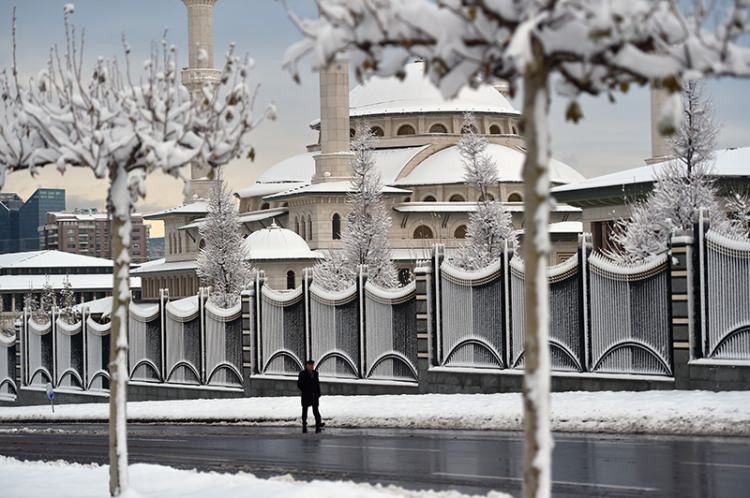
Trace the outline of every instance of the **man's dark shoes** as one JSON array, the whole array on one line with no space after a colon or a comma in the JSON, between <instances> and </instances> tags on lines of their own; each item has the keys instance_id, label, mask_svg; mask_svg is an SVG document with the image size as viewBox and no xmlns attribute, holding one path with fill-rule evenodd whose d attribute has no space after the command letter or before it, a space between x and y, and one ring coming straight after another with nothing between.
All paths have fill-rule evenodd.
<instances>
[{"instance_id":1,"label":"man's dark shoes","mask_svg":"<svg viewBox=\"0 0 750 498\"><path fill-rule=\"evenodd\" d=\"M303 434L308 432L307 430L307 426L303 426L302 428L302 432Z\"/></svg>"},{"instance_id":2,"label":"man's dark shoes","mask_svg":"<svg viewBox=\"0 0 750 498\"><path fill-rule=\"evenodd\" d=\"M316 426L315 433L321 433L323 429L322 428L321 426Z\"/></svg>"}]
</instances>

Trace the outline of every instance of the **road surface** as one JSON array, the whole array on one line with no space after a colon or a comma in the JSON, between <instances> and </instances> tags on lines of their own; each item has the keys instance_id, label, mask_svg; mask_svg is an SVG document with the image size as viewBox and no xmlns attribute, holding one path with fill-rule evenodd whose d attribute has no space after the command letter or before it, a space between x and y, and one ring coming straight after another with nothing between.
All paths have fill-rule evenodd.
<instances>
[{"instance_id":1,"label":"road surface","mask_svg":"<svg viewBox=\"0 0 750 498\"><path fill-rule=\"evenodd\" d=\"M338 479L393 484L416 489L456 489L470 493L484 493L493 489L518 495L521 484L523 447L521 434L512 432L345 429L330 428L321 435L301 434L296 427L267 427L232 425L165 425L131 424L129 438L130 462L157 463L176 467L229 472L245 471L261 476L291 474L300 479ZM557 434L554 441L553 492L555 497L612 496L636 496L725 498L750 496L750 439L737 438L661 437L629 435L621 436ZM61 460L105 463L107 455L107 427L103 424L5 424L0 427L0 454L24 459Z\"/></svg>"}]
</instances>

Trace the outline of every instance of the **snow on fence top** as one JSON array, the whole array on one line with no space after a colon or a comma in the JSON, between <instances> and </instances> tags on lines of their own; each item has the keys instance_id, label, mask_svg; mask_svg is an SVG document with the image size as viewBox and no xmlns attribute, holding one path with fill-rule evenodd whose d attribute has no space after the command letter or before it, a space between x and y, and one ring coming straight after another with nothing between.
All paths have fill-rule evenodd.
<instances>
[{"instance_id":1,"label":"snow on fence top","mask_svg":"<svg viewBox=\"0 0 750 498\"><path fill-rule=\"evenodd\" d=\"M311 296L317 301L323 304L334 305L342 305L350 302L357 297L357 291L356 284L354 284L347 289L340 291L327 290L313 282L309 288Z\"/></svg>"},{"instance_id":2,"label":"snow on fence top","mask_svg":"<svg viewBox=\"0 0 750 498\"><path fill-rule=\"evenodd\" d=\"M386 304L400 304L409 300L416 294L416 283L414 280L405 286L391 289L381 287L369 281L365 285L366 295L376 301Z\"/></svg>"},{"instance_id":3,"label":"snow on fence top","mask_svg":"<svg viewBox=\"0 0 750 498\"><path fill-rule=\"evenodd\" d=\"M13 346L15 344L16 340L16 336L15 331L12 335L8 335L4 333L0 333L0 347L4 347L8 348Z\"/></svg>"},{"instance_id":4,"label":"snow on fence top","mask_svg":"<svg viewBox=\"0 0 750 498\"><path fill-rule=\"evenodd\" d=\"M179 300L168 302L165 307L168 316L176 321L185 322L192 320L199 314L198 296L192 296Z\"/></svg>"},{"instance_id":5,"label":"snow on fence top","mask_svg":"<svg viewBox=\"0 0 750 498\"><path fill-rule=\"evenodd\" d=\"M101 336L108 335L111 330L111 322L103 323L99 323L95 321L90 317L86 319L87 331L93 333L94 335Z\"/></svg>"},{"instance_id":6,"label":"snow on fence top","mask_svg":"<svg viewBox=\"0 0 750 498\"><path fill-rule=\"evenodd\" d=\"M499 258L484 268L476 270L468 270L459 268L453 265L447 259L442 262L440 268L443 276L449 279L454 283L458 285L469 285L474 286L483 284L493 280L500 275L502 267L502 262Z\"/></svg>"},{"instance_id":7,"label":"snow on fence top","mask_svg":"<svg viewBox=\"0 0 750 498\"><path fill-rule=\"evenodd\" d=\"M66 335L74 335L80 332L82 328L82 323L83 322L79 321L73 324L66 323L63 319L58 318L56 321L56 326L58 331Z\"/></svg>"},{"instance_id":8,"label":"snow on fence top","mask_svg":"<svg viewBox=\"0 0 750 498\"><path fill-rule=\"evenodd\" d=\"M714 229L710 229L706 234L705 238L708 246L712 249L723 253L727 253L732 256L742 256L750 258L750 239L736 235L723 233Z\"/></svg>"},{"instance_id":9,"label":"snow on fence top","mask_svg":"<svg viewBox=\"0 0 750 498\"><path fill-rule=\"evenodd\" d=\"M665 253L653 256L641 263L630 264L615 262L600 254L595 253L590 256L588 260L592 272L597 274L614 280L625 281L633 281L642 280L650 277L662 271L668 260L668 255Z\"/></svg>"},{"instance_id":10,"label":"snow on fence top","mask_svg":"<svg viewBox=\"0 0 750 498\"><path fill-rule=\"evenodd\" d=\"M552 283L561 281L576 273L578 270L579 263L577 254L575 254L564 261L556 265L550 266L547 269L548 280ZM520 277L524 277L525 273L525 263L521 256L514 256L510 263L510 267L514 274Z\"/></svg>"},{"instance_id":11,"label":"snow on fence top","mask_svg":"<svg viewBox=\"0 0 750 498\"><path fill-rule=\"evenodd\" d=\"M227 308L222 308L217 306L209 300L205 304L205 311L212 319L216 321L229 322L234 320L241 315L242 305L240 301L234 306Z\"/></svg>"},{"instance_id":12,"label":"snow on fence top","mask_svg":"<svg viewBox=\"0 0 750 498\"><path fill-rule=\"evenodd\" d=\"M292 290L285 291L275 290L265 285L261 287L261 292L263 296L276 304L285 306L294 304L300 300L303 294L303 287L300 286Z\"/></svg>"},{"instance_id":13,"label":"snow on fence top","mask_svg":"<svg viewBox=\"0 0 750 498\"><path fill-rule=\"evenodd\" d=\"M130 316L134 319L140 322L146 322L150 321L154 319L158 316L159 312L159 304L137 304L131 302L129 308Z\"/></svg>"}]
</instances>

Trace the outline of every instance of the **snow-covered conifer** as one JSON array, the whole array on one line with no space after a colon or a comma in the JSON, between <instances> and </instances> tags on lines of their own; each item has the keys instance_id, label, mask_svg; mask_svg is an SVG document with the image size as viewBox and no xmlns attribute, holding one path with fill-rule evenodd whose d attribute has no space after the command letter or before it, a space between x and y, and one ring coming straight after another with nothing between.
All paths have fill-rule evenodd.
<instances>
[{"instance_id":1,"label":"snow-covered conifer","mask_svg":"<svg viewBox=\"0 0 750 498\"><path fill-rule=\"evenodd\" d=\"M750 192L746 189L734 189L729 192L725 202L725 208L728 214L729 222L732 226L732 231L746 237L750 237Z\"/></svg>"},{"instance_id":2,"label":"snow-covered conifer","mask_svg":"<svg viewBox=\"0 0 750 498\"><path fill-rule=\"evenodd\" d=\"M60 318L66 323L71 325L77 323L80 318L75 306L76 306L75 297L69 277L66 276L63 282L63 287L60 292Z\"/></svg>"},{"instance_id":3,"label":"snow-covered conifer","mask_svg":"<svg viewBox=\"0 0 750 498\"><path fill-rule=\"evenodd\" d=\"M332 250L326 253L325 258L314 265L313 270L313 282L317 285L327 290L336 291L342 291L352 286L356 280L356 270L348 263L343 252Z\"/></svg>"},{"instance_id":4,"label":"snow-covered conifer","mask_svg":"<svg viewBox=\"0 0 750 498\"><path fill-rule=\"evenodd\" d=\"M493 159L486 151L487 141L477 133L476 123L472 114L466 113L462 128L462 136L458 146L466 172L464 177L468 183L477 188L480 193L476 211L470 214L465 241L460 245L452 261L456 265L464 269L475 270L486 266L502 256L505 240L511 242L514 238L511 214L503 206L501 202L493 199L489 189L498 183L497 167Z\"/></svg>"},{"instance_id":5,"label":"snow-covered conifer","mask_svg":"<svg viewBox=\"0 0 750 498\"><path fill-rule=\"evenodd\" d=\"M687 176L691 176L693 171L696 167L705 169L713 160L720 126L715 120L712 103L705 93L705 87L703 82L699 80L687 80L684 84L682 95L682 117L680 125L671 140L672 155L684 165Z\"/></svg>"},{"instance_id":6,"label":"snow-covered conifer","mask_svg":"<svg viewBox=\"0 0 750 498\"><path fill-rule=\"evenodd\" d=\"M240 298L240 293L252 280L251 269L242 250L242 239L239 218L233 197L222 179L218 179L212 188L208 203L208 212L204 223L199 226L199 233L206 245L201 250L197 261L198 267L197 271L204 284L211 287L210 301L218 307L227 308L236 305Z\"/></svg>"},{"instance_id":7,"label":"snow-covered conifer","mask_svg":"<svg viewBox=\"0 0 750 498\"><path fill-rule=\"evenodd\" d=\"M37 298L34 294L32 289L30 288L24 295L23 303L24 309L36 322L39 317L39 302Z\"/></svg>"},{"instance_id":8,"label":"snow-covered conifer","mask_svg":"<svg viewBox=\"0 0 750 498\"><path fill-rule=\"evenodd\" d=\"M53 310L57 304L57 298L56 293L51 284L48 277L46 277L39 300L39 304L36 315L33 319L38 323L48 323L50 319Z\"/></svg>"}]
</instances>

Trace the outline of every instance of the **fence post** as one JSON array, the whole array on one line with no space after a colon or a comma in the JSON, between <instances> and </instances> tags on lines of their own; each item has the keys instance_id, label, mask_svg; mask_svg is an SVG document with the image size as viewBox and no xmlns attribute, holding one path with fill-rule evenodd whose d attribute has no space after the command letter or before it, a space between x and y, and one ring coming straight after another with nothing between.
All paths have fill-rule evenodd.
<instances>
[{"instance_id":1,"label":"fence post","mask_svg":"<svg viewBox=\"0 0 750 498\"><path fill-rule=\"evenodd\" d=\"M695 272L694 263L694 237L689 231L682 231L673 234L671 240L670 261L671 275L671 294L670 299L671 305L672 365L676 388L686 388L689 383L689 368L688 363L695 355L696 341L694 340L696 328L696 315L694 279Z\"/></svg>"},{"instance_id":2,"label":"fence post","mask_svg":"<svg viewBox=\"0 0 750 498\"><path fill-rule=\"evenodd\" d=\"M430 291L435 291L431 301L433 304L434 315L433 320L435 335L431 338L431 342L434 346L435 355L433 357L434 365L440 365L442 361L442 316L441 287L440 268L444 259L445 251L445 246L441 244L434 245L433 262L433 285L430 287Z\"/></svg>"},{"instance_id":3,"label":"fence post","mask_svg":"<svg viewBox=\"0 0 750 498\"><path fill-rule=\"evenodd\" d=\"M429 261L418 261L414 271L415 275L416 297L416 321L417 343L417 353L418 371L425 370L436 364L435 359L433 339L435 332L434 325L435 313L433 297L433 288L432 284L433 272Z\"/></svg>"},{"instance_id":4,"label":"fence post","mask_svg":"<svg viewBox=\"0 0 750 498\"><path fill-rule=\"evenodd\" d=\"M207 384L206 371L206 321L205 306L207 291L202 285L198 290L197 296L199 309L200 329L200 345L201 369L200 373L201 375L200 382L203 384Z\"/></svg>"},{"instance_id":5,"label":"fence post","mask_svg":"<svg viewBox=\"0 0 750 498\"><path fill-rule=\"evenodd\" d=\"M581 305L580 314L582 326L582 349L583 353L582 364L582 371L588 371L590 363L590 301L589 284L590 286L588 261L592 250L592 238L590 233L582 233L579 237L579 261L581 284Z\"/></svg>"},{"instance_id":6,"label":"fence post","mask_svg":"<svg viewBox=\"0 0 750 498\"><path fill-rule=\"evenodd\" d=\"M359 366L360 370L359 377L364 378L367 372L366 357L366 343L365 338L366 330L365 287L368 276L366 265L358 265L358 271L357 288L359 311L359 331L360 335L359 362Z\"/></svg>"},{"instance_id":7,"label":"fence post","mask_svg":"<svg viewBox=\"0 0 750 498\"><path fill-rule=\"evenodd\" d=\"M16 358L15 371L15 380L17 389L20 389L23 384L24 375L23 358L22 348L26 346L23 341L23 332L24 328L23 321L15 320L14 325L16 336L16 345L15 354ZM25 311L22 315L20 320L25 320Z\"/></svg>"},{"instance_id":8,"label":"fence post","mask_svg":"<svg viewBox=\"0 0 750 498\"><path fill-rule=\"evenodd\" d=\"M302 359L303 362L312 357L311 340L311 315L310 292L310 286L312 281L313 273L312 269L308 268L305 268L303 274L303 294L304 302L305 322L304 337L305 345L305 358Z\"/></svg>"},{"instance_id":9,"label":"fence post","mask_svg":"<svg viewBox=\"0 0 750 498\"><path fill-rule=\"evenodd\" d=\"M160 315L161 347L161 382L167 382L166 353L167 346L166 341L166 305L169 300L169 288L159 289L160 298L159 299Z\"/></svg>"},{"instance_id":10,"label":"fence post","mask_svg":"<svg viewBox=\"0 0 750 498\"><path fill-rule=\"evenodd\" d=\"M258 373L262 373L263 369L263 365L262 348L263 344L262 337L262 309L261 305L262 297L262 290L265 280L264 270L260 270L256 273L255 290L254 311L254 321L255 331L254 338L255 342L254 344L256 363L255 369Z\"/></svg>"},{"instance_id":11,"label":"fence post","mask_svg":"<svg viewBox=\"0 0 750 498\"><path fill-rule=\"evenodd\" d=\"M57 387L58 375L57 369L58 365L57 358L57 334L56 313L57 309L53 306L50 312L50 332L52 335L52 347L51 360L52 364L50 369L52 377L51 383L53 387Z\"/></svg>"},{"instance_id":12,"label":"fence post","mask_svg":"<svg viewBox=\"0 0 750 498\"><path fill-rule=\"evenodd\" d=\"M245 392L249 393L249 385L247 382L252 375L257 372L253 358L255 346L255 317L254 307L256 296L255 284L253 282L248 289L244 290L241 294L241 315L242 331L241 340L242 362L241 369L243 376L243 383L245 387Z\"/></svg>"}]
</instances>

